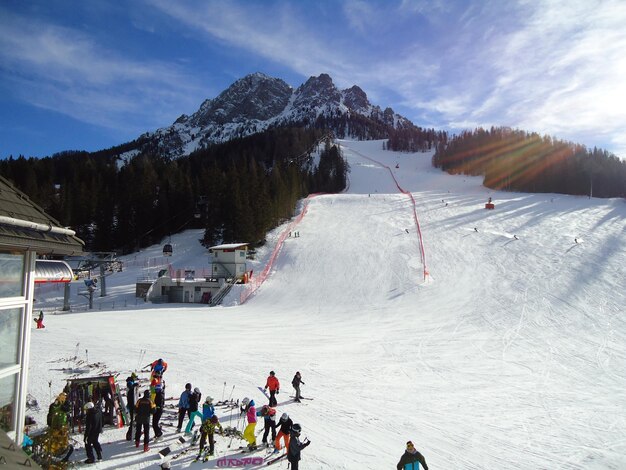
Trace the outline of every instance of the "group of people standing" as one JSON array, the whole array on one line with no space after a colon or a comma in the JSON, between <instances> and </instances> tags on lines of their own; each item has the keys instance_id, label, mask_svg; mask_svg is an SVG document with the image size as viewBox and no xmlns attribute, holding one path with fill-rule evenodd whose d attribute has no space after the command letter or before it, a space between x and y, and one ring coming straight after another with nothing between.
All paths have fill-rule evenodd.
<instances>
[{"instance_id":1,"label":"group of people standing","mask_svg":"<svg viewBox=\"0 0 626 470\"><path fill-rule=\"evenodd\" d=\"M255 450L257 446L255 432L258 417L263 417L264 431L262 438L262 444L267 447L273 446L275 454L281 450L281 439L287 454L287 458L291 465L292 470L297 470L301 456L301 451L311 443L308 439L300 440L302 429L301 425L293 422L287 413L282 413L277 423L276 419L277 415L276 407L278 403L276 396L280 391L280 383L274 371L270 371L263 392L269 391L269 403L263 406L257 411L255 401L246 397L242 400L240 409L241 415L245 414L247 423L242 436L247 441L249 450ZM296 372L292 384L296 390L295 401L301 402L300 385L304 384L300 372ZM267 441L271 432L271 442Z\"/></svg>"}]
</instances>

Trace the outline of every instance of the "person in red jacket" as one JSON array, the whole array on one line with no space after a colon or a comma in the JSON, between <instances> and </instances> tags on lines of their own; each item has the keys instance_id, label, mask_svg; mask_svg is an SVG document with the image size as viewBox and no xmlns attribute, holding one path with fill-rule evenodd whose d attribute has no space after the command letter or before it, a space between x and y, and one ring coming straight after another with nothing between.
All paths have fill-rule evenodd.
<instances>
[{"instance_id":1,"label":"person in red jacket","mask_svg":"<svg viewBox=\"0 0 626 470\"><path fill-rule=\"evenodd\" d=\"M269 400L269 407L277 407L277 400L275 395L279 393L280 385L279 381L276 377L274 371L270 371L270 374L267 379L264 389L266 392L269 388L270 395Z\"/></svg>"}]
</instances>

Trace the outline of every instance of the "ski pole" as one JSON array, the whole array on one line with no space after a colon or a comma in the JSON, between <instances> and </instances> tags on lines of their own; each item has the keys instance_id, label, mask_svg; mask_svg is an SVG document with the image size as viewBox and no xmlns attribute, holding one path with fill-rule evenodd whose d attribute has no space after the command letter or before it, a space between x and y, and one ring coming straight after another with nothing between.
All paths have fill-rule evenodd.
<instances>
[{"instance_id":1,"label":"ski pole","mask_svg":"<svg viewBox=\"0 0 626 470\"><path fill-rule=\"evenodd\" d=\"M225 390L226 382L225 380L223 390L222 401L223 403Z\"/></svg>"},{"instance_id":2,"label":"ski pole","mask_svg":"<svg viewBox=\"0 0 626 470\"><path fill-rule=\"evenodd\" d=\"M228 401L229 402L231 401L232 397L235 387L235 385L232 386L234 387L232 387Z\"/></svg>"},{"instance_id":3,"label":"ski pole","mask_svg":"<svg viewBox=\"0 0 626 470\"><path fill-rule=\"evenodd\" d=\"M88 349L85 350L86 354L86 357L87 365L89 365L88 354Z\"/></svg>"}]
</instances>

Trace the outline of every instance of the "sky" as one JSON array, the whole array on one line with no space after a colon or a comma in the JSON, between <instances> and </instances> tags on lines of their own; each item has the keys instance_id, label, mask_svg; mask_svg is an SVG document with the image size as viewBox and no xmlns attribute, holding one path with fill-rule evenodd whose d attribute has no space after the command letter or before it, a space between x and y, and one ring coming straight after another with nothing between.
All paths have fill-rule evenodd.
<instances>
[{"instance_id":1,"label":"sky","mask_svg":"<svg viewBox=\"0 0 626 470\"><path fill-rule=\"evenodd\" d=\"M359 85L375 105L390 107L420 126L455 131L482 126L509 126L603 148L626 159L626 53L626 2L619 0L486 0L477 2L433 0L364 1L360 0L281 1L137 0L132 2L60 0L5 0L0 3L0 159L10 155L43 156L64 150L99 150L129 141L146 132L171 125L181 114L193 114L205 99L213 98L239 78L256 71L282 79L295 88L312 76L328 73L340 89Z\"/></svg>"},{"instance_id":2,"label":"sky","mask_svg":"<svg viewBox=\"0 0 626 470\"><path fill-rule=\"evenodd\" d=\"M525 469L600 470L626 468L626 332L624 280L626 276L626 207L623 200L493 191L482 186L482 178L447 174L431 167L431 153L401 154L382 150L382 141L339 143L350 166L350 187L342 194L318 195L298 204L298 216L270 232L246 268L253 270L253 283L234 286L222 305L210 308L202 304L154 304L135 298L135 281L155 277L170 262L174 270L193 269L198 276L210 269L208 251L199 244L202 230L189 230L124 258L124 270L107 276L107 297L94 296L94 310L86 311L83 281L70 283L72 312L62 313L64 287L59 284L36 287L34 310L44 309L46 329L32 331L28 392L40 405L34 419L43 424L50 399L58 394L76 367L83 377L118 371L122 388L129 373L162 356L168 363L166 396L178 397L188 382L216 400L252 398L260 408L267 401L259 389L272 369L281 382L277 414L288 413L312 444L302 452L301 469L318 470L393 469L411 439L432 469ZM95 469L155 468L158 451L176 440L174 428L165 426L165 438L145 454L124 438L127 429L107 429L102 436L104 459ZM172 462L172 468L219 468L220 459L241 457L237 448L243 442L216 437L216 455L206 464L192 464L193 451ZM294 404L290 382L296 371L302 372L304 402ZM217 409L222 425L243 428L236 411ZM78 434L73 460L85 459L82 440ZM165 242L173 244L172 258L161 256ZM174 410L168 409L163 421L172 423ZM496 209L483 208L490 196ZM273 468L287 470L285 460ZM270 274L259 284L263 270Z\"/></svg>"}]
</instances>

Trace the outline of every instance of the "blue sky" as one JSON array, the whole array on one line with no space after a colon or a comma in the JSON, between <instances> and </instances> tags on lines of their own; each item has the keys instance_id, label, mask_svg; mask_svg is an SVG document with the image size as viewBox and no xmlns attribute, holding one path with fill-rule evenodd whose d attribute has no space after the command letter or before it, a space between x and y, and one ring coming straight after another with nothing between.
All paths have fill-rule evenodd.
<instances>
[{"instance_id":1,"label":"blue sky","mask_svg":"<svg viewBox=\"0 0 626 470\"><path fill-rule=\"evenodd\" d=\"M205 99L214 97L236 80L254 71L281 78L295 88L311 76L328 73L340 89L359 84L374 104L393 109L421 126L451 130L496 125L510 126L604 148L626 159L626 1L621 0L411 1L316 0L284 1L137 0L125 2L112 0L3 0L0 4L0 156L43 156L69 149L99 150L132 140L145 132L170 125L179 115L194 113Z\"/></svg>"}]
</instances>

